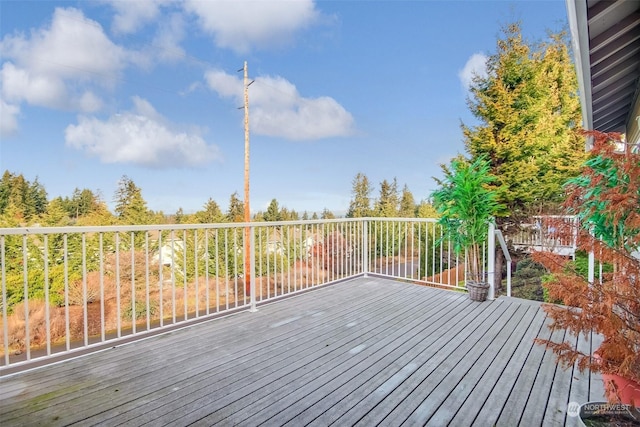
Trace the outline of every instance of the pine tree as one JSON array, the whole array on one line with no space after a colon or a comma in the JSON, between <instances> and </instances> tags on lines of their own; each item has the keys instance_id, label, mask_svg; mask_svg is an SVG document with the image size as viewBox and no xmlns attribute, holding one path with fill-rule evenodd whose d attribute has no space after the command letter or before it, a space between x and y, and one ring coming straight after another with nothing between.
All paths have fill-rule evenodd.
<instances>
[{"instance_id":1,"label":"pine tree","mask_svg":"<svg viewBox=\"0 0 640 427\"><path fill-rule=\"evenodd\" d=\"M337 217L331 211L326 208L324 208L321 214L321 219L334 219Z\"/></svg>"},{"instance_id":2,"label":"pine tree","mask_svg":"<svg viewBox=\"0 0 640 427\"><path fill-rule=\"evenodd\" d=\"M93 200L91 209L85 215L78 218L76 222L77 225L90 226L94 226L115 225L117 221L113 214L110 211L106 203L100 197L99 193L93 193ZM155 218L151 215L149 223L158 223Z\"/></svg>"},{"instance_id":3,"label":"pine tree","mask_svg":"<svg viewBox=\"0 0 640 427\"><path fill-rule=\"evenodd\" d=\"M9 183L9 201L8 206L14 208L14 216L21 222L29 220L29 210L27 204L27 196L29 189L29 184L22 174L20 174L12 177L11 181Z\"/></svg>"},{"instance_id":4,"label":"pine tree","mask_svg":"<svg viewBox=\"0 0 640 427\"><path fill-rule=\"evenodd\" d=\"M418 218L437 218L438 216L437 211L433 205L427 201L423 200L418 205L416 209L416 214Z\"/></svg>"},{"instance_id":5,"label":"pine tree","mask_svg":"<svg viewBox=\"0 0 640 427\"><path fill-rule=\"evenodd\" d=\"M230 222L244 222L244 206L242 201L240 200L237 192L234 192L230 197L229 206L227 212L227 220Z\"/></svg>"},{"instance_id":6,"label":"pine tree","mask_svg":"<svg viewBox=\"0 0 640 427\"><path fill-rule=\"evenodd\" d=\"M49 202L47 213L44 217L43 220L44 225L49 226L64 226L71 225L71 220L68 214L64 203L62 198L58 197Z\"/></svg>"},{"instance_id":7,"label":"pine tree","mask_svg":"<svg viewBox=\"0 0 640 427\"><path fill-rule=\"evenodd\" d=\"M46 213L48 204L47 193L44 187L37 178L31 183L21 174L15 175L6 170L0 182L0 214L11 212L11 215L20 223L28 222Z\"/></svg>"},{"instance_id":8,"label":"pine tree","mask_svg":"<svg viewBox=\"0 0 640 427\"><path fill-rule=\"evenodd\" d=\"M370 183L366 175L358 173L354 179L352 185L352 192L353 198L350 202L350 205L346 216L350 218L367 217L371 215L371 201L370 197L372 190Z\"/></svg>"},{"instance_id":9,"label":"pine tree","mask_svg":"<svg viewBox=\"0 0 640 427\"><path fill-rule=\"evenodd\" d=\"M205 203L203 211L199 211L195 213L196 222L201 223L218 223L223 222L224 216L218 204L210 197L206 203Z\"/></svg>"},{"instance_id":10,"label":"pine tree","mask_svg":"<svg viewBox=\"0 0 640 427\"><path fill-rule=\"evenodd\" d=\"M575 131L581 119L576 76L563 33L551 35L547 41L532 47L523 40L519 24L512 24L503 29L503 36L497 42L497 52L487 60L487 77L475 77L470 89L471 97L468 102L469 108L481 124L473 127L462 125L466 148L474 159L484 155L490 160L491 173L498 179L493 186L499 190L499 201L506 206L508 215L516 216L549 211L561 201L563 196L562 185L567 179L577 175L585 157L583 138Z\"/></svg>"},{"instance_id":11,"label":"pine tree","mask_svg":"<svg viewBox=\"0 0 640 427\"><path fill-rule=\"evenodd\" d=\"M90 190L85 188L81 190L77 186L74 190L71 200L68 200L67 207L69 216L77 219L80 217L85 216L97 209L99 209L99 197Z\"/></svg>"},{"instance_id":12,"label":"pine tree","mask_svg":"<svg viewBox=\"0 0 640 427\"><path fill-rule=\"evenodd\" d=\"M299 220L300 218L299 214L294 210L290 210L285 207L282 207L280 211L280 216L281 220L286 221L292 221Z\"/></svg>"},{"instance_id":13,"label":"pine tree","mask_svg":"<svg viewBox=\"0 0 640 427\"><path fill-rule=\"evenodd\" d=\"M175 223L177 224L181 224L186 223L185 218L186 220L186 215L185 215L183 210L182 207L179 207L174 216Z\"/></svg>"},{"instance_id":14,"label":"pine tree","mask_svg":"<svg viewBox=\"0 0 640 427\"><path fill-rule=\"evenodd\" d=\"M398 198L397 181L395 177L391 184L386 179L381 182L380 187L379 197L375 205L375 216L380 217L396 217L398 214L399 196Z\"/></svg>"},{"instance_id":15,"label":"pine tree","mask_svg":"<svg viewBox=\"0 0 640 427\"><path fill-rule=\"evenodd\" d=\"M39 181L37 176L33 183L30 184L27 196L27 200L28 212L30 217L35 216L40 216L46 213L48 205L48 196L46 191L43 185Z\"/></svg>"},{"instance_id":16,"label":"pine tree","mask_svg":"<svg viewBox=\"0 0 640 427\"><path fill-rule=\"evenodd\" d=\"M124 175L119 182L115 195L115 210L116 216L120 222L129 225L147 224L151 222L152 213L148 210L146 202L142 196L141 189L128 177Z\"/></svg>"},{"instance_id":17,"label":"pine tree","mask_svg":"<svg viewBox=\"0 0 640 427\"><path fill-rule=\"evenodd\" d=\"M414 218L416 215L416 205L415 200L413 195L410 191L406 183L402 191L400 202L399 217L404 218Z\"/></svg>"},{"instance_id":18,"label":"pine tree","mask_svg":"<svg viewBox=\"0 0 640 427\"><path fill-rule=\"evenodd\" d=\"M274 197L270 203L264 215L264 221L278 221L282 220L282 218L279 206L277 201Z\"/></svg>"},{"instance_id":19,"label":"pine tree","mask_svg":"<svg viewBox=\"0 0 640 427\"><path fill-rule=\"evenodd\" d=\"M0 214L4 213L9 204L10 192L10 186L13 175L6 169L0 181Z\"/></svg>"}]
</instances>

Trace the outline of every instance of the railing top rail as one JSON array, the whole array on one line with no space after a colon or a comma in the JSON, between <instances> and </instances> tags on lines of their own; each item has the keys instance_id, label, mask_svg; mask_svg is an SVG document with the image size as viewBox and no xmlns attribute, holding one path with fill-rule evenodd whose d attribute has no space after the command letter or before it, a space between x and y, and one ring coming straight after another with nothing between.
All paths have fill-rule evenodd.
<instances>
[{"instance_id":1,"label":"railing top rail","mask_svg":"<svg viewBox=\"0 0 640 427\"><path fill-rule=\"evenodd\" d=\"M0 228L0 235L56 234L77 233L95 233L153 231L187 230L200 229L217 229L251 227L265 227L320 224L371 221L406 222L437 222L437 219L429 218L395 218L368 217L364 218L352 218L282 221L256 222L214 223L200 224L166 224L144 225L123 225L101 226L75 226L53 227L34 226L7 228Z\"/></svg>"},{"instance_id":2,"label":"railing top rail","mask_svg":"<svg viewBox=\"0 0 640 427\"><path fill-rule=\"evenodd\" d=\"M376 221L399 222L423 222L435 223L439 220L436 218L403 218L395 217L397 218L377 217L366 217L361 219L369 221Z\"/></svg>"}]
</instances>

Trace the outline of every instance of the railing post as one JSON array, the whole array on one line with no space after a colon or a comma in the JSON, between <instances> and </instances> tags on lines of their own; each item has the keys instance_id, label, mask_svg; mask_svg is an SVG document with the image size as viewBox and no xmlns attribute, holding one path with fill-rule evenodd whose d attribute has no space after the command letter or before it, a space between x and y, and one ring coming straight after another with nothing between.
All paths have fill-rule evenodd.
<instances>
[{"instance_id":1,"label":"railing post","mask_svg":"<svg viewBox=\"0 0 640 427\"><path fill-rule=\"evenodd\" d=\"M489 290L487 298L490 300L495 300L495 224L490 220L488 229L487 254L487 279L489 286Z\"/></svg>"},{"instance_id":2,"label":"railing post","mask_svg":"<svg viewBox=\"0 0 640 427\"><path fill-rule=\"evenodd\" d=\"M251 226L250 229L250 263L251 267L249 272L250 282L250 312L257 312L256 303L256 278L255 247L255 226Z\"/></svg>"},{"instance_id":3,"label":"railing post","mask_svg":"<svg viewBox=\"0 0 640 427\"><path fill-rule=\"evenodd\" d=\"M362 235L362 261L363 267L362 269L365 277L367 277L369 272L369 260L370 262L369 256L370 256L368 248L368 220L363 218L362 223L363 230Z\"/></svg>"}]
</instances>

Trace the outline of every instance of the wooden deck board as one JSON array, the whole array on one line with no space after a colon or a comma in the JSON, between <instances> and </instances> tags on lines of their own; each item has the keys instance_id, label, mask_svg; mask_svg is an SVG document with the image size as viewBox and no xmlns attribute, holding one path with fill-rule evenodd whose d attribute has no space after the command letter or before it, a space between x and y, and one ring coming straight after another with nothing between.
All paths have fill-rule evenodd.
<instances>
[{"instance_id":1,"label":"wooden deck board","mask_svg":"<svg viewBox=\"0 0 640 427\"><path fill-rule=\"evenodd\" d=\"M26 372L0 377L0 422L4 425L168 425L344 425L488 425L571 425L572 418L565 420L566 402L594 400L601 393L596 376L558 368L552 354L533 342L534 337L550 337L541 305L508 297L485 303L470 302L465 294L412 285L388 278L359 278L260 306L257 313L242 312ZM576 339L577 345L590 349L590 342Z\"/></svg>"},{"instance_id":2,"label":"wooden deck board","mask_svg":"<svg viewBox=\"0 0 640 427\"><path fill-rule=\"evenodd\" d=\"M219 329L210 335L212 347L204 353L197 337L197 329L188 328L177 334L173 332L165 335L163 339L157 341L150 358L150 352L140 352L132 346L126 345L100 354L99 363L91 368L91 373L95 375L105 375L105 380L101 381L100 388L95 388L89 391L97 395L108 387L114 387L121 391L116 399L107 404L117 403L118 396L123 400L128 400L127 395L136 390L148 388L162 390L171 385L175 379L184 379L199 375L198 367L204 370L216 369L234 358L241 357L249 357L244 352L262 347L275 349L288 345L288 341L295 340L295 336L291 337L289 332L271 326L291 317L290 313L277 311L271 318L263 312L253 313L255 317L263 318L267 321L252 322L248 324L237 321L246 319L229 318L217 319ZM109 373L113 371L113 365L108 370L104 370L104 359L110 360L115 358L124 359L131 361L124 368L119 370L120 375L113 379L121 382L111 382ZM192 354L188 370L178 370L161 375L167 365L179 365L185 354ZM220 355L213 361L206 357L208 353L219 350L226 354L225 348L235 344L237 353ZM329 306L339 308L338 316L347 315L354 310L340 304L340 299L330 300ZM71 368L63 370L65 375L71 372L84 372L70 362ZM231 322L240 326L233 329L237 333L229 334L226 327ZM296 311L308 312L310 306L299 306ZM247 333L257 334L258 339L247 340ZM60 396L60 399L75 398L72 393ZM363 305L354 304L357 309L370 303L365 297ZM308 328L303 324L297 329L302 333ZM60 400L50 400L50 404L61 404ZM85 393L87 390L78 390L76 394ZM265 332L274 332L265 337ZM193 370L197 371L192 375L188 374ZM174 343L173 336L179 339ZM37 390L31 390L34 394ZM182 338L185 334L187 339Z\"/></svg>"},{"instance_id":3,"label":"wooden deck board","mask_svg":"<svg viewBox=\"0 0 640 427\"><path fill-rule=\"evenodd\" d=\"M148 387L152 392L141 400L134 401L120 407L117 416L109 422L119 423L129 419L132 425L142 423L160 417L166 412L179 410L184 411L185 407L180 405L185 403L184 395L193 397L203 393L205 400L220 397L228 400L232 398L240 387L255 387L270 380L268 374L273 371L278 372L274 376L283 375L283 369L287 368L287 361L278 356L287 353L289 358L313 358L318 346L311 341L328 338L335 339L334 328L345 322L349 323L357 319L358 310L351 312L336 302L326 312L335 311L334 317L325 314L324 319L327 323L321 327L316 328L313 336L306 334L309 328L309 321L316 322L316 312L306 316L276 316L275 322L264 322L266 330L255 331L262 341L260 345L256 345L251 341L236 342L234 351L226 351L225 357L214 362L204 359L198 371L190 375L182 374L177 381L161 387L156 386ZM275 333L281 334L283 329L288 332L283 335L288 338L277 346L271 335ZM204 392L212 383L216 389L210 395ZM255 371L260 372L267 379L261 378L257 381ZM308 308L302 305L299 310L309 313ZM261 315L268 319L269 314L266 309ZM197 405L203 402L188 402L192 405ZM171 392L176 388L180 389L179 393ZM215 381L209 382L214 375ZM372 315L379 314L375 310ZM228 348L233 343L227 343ZM225 346L219 346L223 351ZM406 296L408 304L410 299Z\"/></svg>"},{"instance_id":4,"label":"wooden deck board","mask_svg":"<svg viewBox=\"0 0 640 427\"><path fill-rule=\"evenodd\" d=\"M351 395L348 401L343 402L345 408L333 413L332 417L339 416L337 419L339 424L346 425L360 421L363 416L376 409L384 399L389 412L395 405L393 399L403 392L397 389L408 390L406 383L420 366L430 360L436 364L436 359L441 358L444 352L443 348L450 340L452 329L458 328L458 318L453 317L451 321L443 325L438 325L437 330L427 335L421 336L418 345L412 347L411 350L398 359L387 361L387 366L376 378L373 384L369 382L359 389L357 394ZM474 317L486 312L486 307L477 304L469 303L461 314L465 317ZM317 425L323 425L326 416L319 419Z\"/></svg>"},{"instance_id":5,"label":"wooden deck board","mask_svg":"<svg viewBox=\"0 0 640 427\"><path fill-rule=\"evenodd\" d=\"M492 305L473 318L458 327L442 338L448 341L440 348L436 354L421 362L421 364L411 376L382 400L376 403L375 408L366 408L357 415L359 419L358 424L364 426L376 424L384 421L384 425L400 425L406 420L408 425L424 424L428 417L420 415L420 410L426 412L431 404L429 398L436 388L442 384L453 369L466 370L466 365L470 359L474 359L482 349L480 343L487 334L498 333L501 326L498 320L505 313L503 305ZM413 420L406 419L413 414ZM480 325L487 325L486 330ZM395 408L390 413L388 408ZM424 401L429 402L423 406Z\"/></svg>"},{"instance_id":6,"label":"wooden deck board","mask_svg":"<svg viewBox=\"0 0 640 427\"><path fill-rule=\"evenodd\" d=\"M546 352L544 347L530 342L523 350L528 352L526 359L519 372L515 383L504 406L501 410L500 415L496 421L497 426L513 427L521 424L522 415L528 406L529 401L532 397L532 389L538 375L546 372L541 367ZM543 327L539 336L545 337L550 337L551 334ZM544 411L546 408L538 408L539 411ZM533 396L534 400L538 396Z\"/></svg>"},{"instance_id":7,"label":"wooden deck board","mask_svg":"<svg viewBox=\"0 0 640 427\"><path fill-rule=\"evenodd\" d=\"M420 315L408 319L400 311L399 316L408 321L391 325L385 325L386 329L376 336L368 337L362 336L350 344L337 349L337 357L329 364L320 365L316 364L292 386L270 393L260 402L252 406L252 413L245 419L240 419L236 414L241 407L227 408L220 412L227 417L231 417L234 423L241 421L250 425L257 425L276 417L282 424L299 413L299 408L295 409L301 400L310 408L315 407L315 402L327 394L334 392L338 383L350 384L352 379L367 376L365 370L383 350L388 350L394 345L392 341L397 341L398 333L406 333L417 330L423 322L438 305L434 306L423 306ZM203 422L208 422L213 414L204 417ZM281 407L288 408L282 412Z\"/></svg>"},{"instance_id":8,"label":"wooden deck board","mask_svg":"<svg viewBox=\"0 0 640 427\"><path fill-rule=\"evenodd\" d=\"M535 310L526 306L519 306L517 311L508 323L509 327L504 328L498 340L494 341L459 382L455 384L447 396L447 404L439 406L429 421L429 424L434 426L443 425L455 418L464 405L468 406L463 410L472 413L477 413L486 400L491 390L487 387L480 387L484 378L498 377L504 368L504 361L509 359L513 354L525 330L529 326L535 315ZM474 420L467 420L467 425L471 424Z\"/></svg>"},{"instance_id":9,"label":"wooden deck board","mask_svg":"<svg viewBox=\"0 0 640 427\"><path fill-rule=\"evenodd\" d=\"M413 360L418 352L427 353L431 351L424 346L424 336L434 337L436 332L446 330L447 323L455 320L453 315L442 310L435 319L434 314L430 314L430 322L416 326L413 330L399 337L394 337L393 341L380 343L385 346L384 351L379 351L375 346L360 354L360 360L354 362L354 366L335 380L316 390L310 397L315 403L296 415L296 411L290 409L283 414L285 418L290 418L289 424L294 426L304 424L326 425L335 421L345 411L352 407L365 396L387 383L397 371L397 366L405 366ZM466 302L458 300L457 304ZM295 415L293 419L288 413Z\"/></svg>"},{"instance_id":10,"label":"wooden deck board","mask_svg":"<svg viewBox=\"0 0 640 427\"><path fill-rule=\"evenodd\" d=\"M523 426L542 425L545 413L553 413L554 417L564 416L567 407L567 403L566 399L569 393L569 383L565 388L563 384L558 384L557 379L562 380L562 369L557 365L554 354L550 351L546 351L542 358L538 373L531 388L530 396L522 414L519 425ZM552 332L551 339L554 341L563 341L567 332L563 330L556 330ZM562 404L559 402L560 396L553 393L553 386L558 386L559 391L564 395ZM554 401L549 400L554 396Z\"/></svg>"},{"instance_id":11,"label":"wooden deck board","mask_svg":"<svg viewBox=\"0 0 640 427\"><path fill-rule=\"evenodd\" d=\"M361 318L363 325L359 330L355 330L351 327L346 327L351 321L345 323L342 330L335 329L332 335L321 339L314 334L310 334L311 340L316 342L311 344L295 342L295 346L301 351L291 355L293 347L288 350L288 357L281 360L277 366L263 369L259 366L245 368L240 365L240 370L244 372L249 368L260 373L245 377L242 381L233 381L228 384L224 383L224 395L219 397L215 394L206 394L200 398L190 402L178 411L172 407L162 408L175 413L162 418L169 420L177 413L183 414L182 418L185 422L196 421L210 414L214 417L218 416L218 410L211 412L215 408L220 408L238 401L242 402L246 396L255 396L270 395L272 391L282 388L288 388L314 365L321 366L328 364L335 365L339 356L347 350L357 345L356 341L369 339L385 333L385 330L406 319L395 309L394 317L376 312L370 317ZM417 304L414 300L409 298L399 302L410 310L415 308L413 304ZM155 411L151 416L158 418L162 416L162 412ZM143 421L150 421L147 417ZM254 364L251 360L246 362Z\"/></svg>"},{"instance_id":12,"label":"wooden deck board","mask_svg":"<svg viewBox=\"0 0 640 427\"><path fill-rule=\"evenodd\" d=\"M590 375L589 396L588 401L602 401L605 394L604 384L602 378L601 374L592 374L588 372L586 373ZM599 347L602 342L602 337L591 333L591 350L592 354Z\"/></svg>"},{"instance_id":13,"label":"wooden deck board","mask_svg":"<svg viewBox=\"0 0 640 427\"><path fill-rule=\"evenodd\" d=\"M526 315L520 320L509 341L504 353L500 353L494 358L490 367L485 372L478 383L473 385L474 389L466 400L457 408L452 408L453 415L451 425L471 425L475 423L479 425L495 423L511 392L524 363L531 342L536 336L542 325L544 318L540 313L539 307L529 307Z\"/></svg>"}]
</instances>

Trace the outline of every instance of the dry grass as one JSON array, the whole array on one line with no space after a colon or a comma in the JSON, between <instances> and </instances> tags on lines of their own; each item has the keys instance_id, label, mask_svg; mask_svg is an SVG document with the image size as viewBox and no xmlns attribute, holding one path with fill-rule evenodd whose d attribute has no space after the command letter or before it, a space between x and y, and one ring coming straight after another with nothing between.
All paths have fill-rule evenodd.
<instances>
[{"instance_id":1,"label":"dry grass","mask_svg":"<svg viewBox=\"0 0 640 427\"><path fill-rule=\"evenodd\" d=\"M459 281L463 281L465 276L465 268L464 264L462 264L444 271L439 274L432 276L427 277L425 280L430 282L434 282L438 284L448 285L453 286L457 286L456 278Z\"/></svg>"},{"instance_id":2,"label":"dry grass","mask_svg":"<svg viewBox=\"0 0 640 427\"><path fill-rule=\"evenodd\" d=\"M25 303L23 302L16 305L11 316L7 318L8 339L10 351L18 353L26 350L27 340L27 317L25 314ZM31 300L27 307L29 323L29 341L32 347L38 347L46 343L47 336L46 331L46 305L44 301L40 300ZM50 333L52 340L64 336L65 326L65 318L56 307L52 306L49 311ZM4 327L0 331L0 336L4 341ZM0 354L4 353L0 348Z\"/></svg>"}]
</instances>

